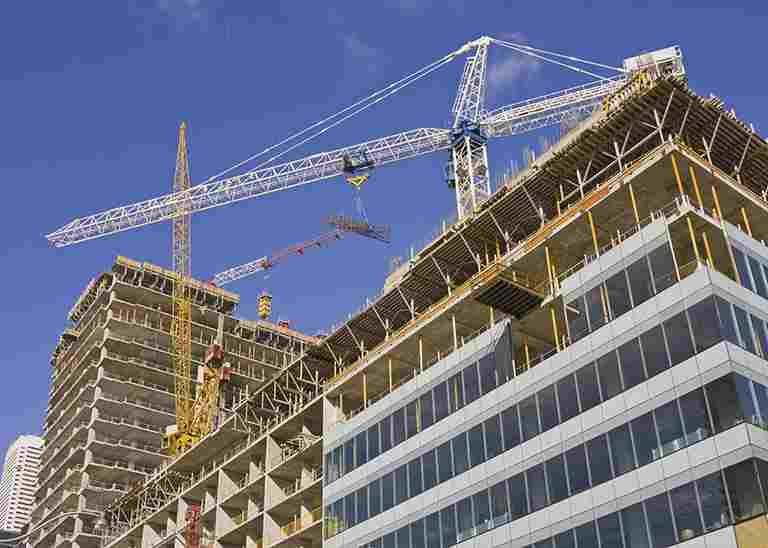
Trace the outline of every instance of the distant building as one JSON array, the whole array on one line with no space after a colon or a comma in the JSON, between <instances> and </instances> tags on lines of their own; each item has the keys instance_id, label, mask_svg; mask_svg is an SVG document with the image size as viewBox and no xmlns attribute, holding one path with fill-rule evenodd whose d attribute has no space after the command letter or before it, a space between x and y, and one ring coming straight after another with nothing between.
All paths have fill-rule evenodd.
<instances>
[{"instance_id":1,"label":"distant building","mask_svg":"<svg viewBox=\"0 0 768 548\"><path fill-rule=\"evenodd\" d=\"M23 435L18 438L11 445L6 454L0 486L0 530L4 530L18 532L28 523L33 507L43 441L39 436Z\"/></svg>"}]
</instances>

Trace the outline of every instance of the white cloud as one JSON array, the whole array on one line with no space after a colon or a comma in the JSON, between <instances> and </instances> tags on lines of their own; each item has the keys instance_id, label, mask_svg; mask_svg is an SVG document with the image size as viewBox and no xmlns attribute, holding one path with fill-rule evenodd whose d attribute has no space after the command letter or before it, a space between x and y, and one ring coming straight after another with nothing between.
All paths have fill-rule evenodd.
<instances>
[{"instance_id":1,"label":"white cloud","mask_svg":"<svg viewBox=\"0 0 768 548\"><path fill-rule=\"evenodd\" d=\"M178 26L184 26L195 23L198 24L203 23L206 19L208 12L207 8L204 4L203 0L156 0L156 7L162 14L175 22Z\"/></svg>"},{"instance_id":2,"label":"white cloud","mask_svg":"<svg viewBox=\"0 0 768 548\"><path fill-rule=\"evenodd\" d=\"M541 61L528 55L522 54L506 48L494 48L495 57L499 60L491 60L488 70L489 91L496 93L510 87L519 82L529 80L538 73L541 67ZM527 41L521 33L514 32L501 34L500 38L513 43L523 44Z\"/></svg>"},{"instance_id":3,"label":"white cloud","mask_svg":"<svg viewBox=\"0 0 768 548\"><path fill-rule=\"evenodd\" d=\"M345 51L349 56L358 60L366 60L371 61L380 56L380 52L376 49L363 41L355 35L351 34L342 35L342 40Z\"/></svg>"}]
</instances>

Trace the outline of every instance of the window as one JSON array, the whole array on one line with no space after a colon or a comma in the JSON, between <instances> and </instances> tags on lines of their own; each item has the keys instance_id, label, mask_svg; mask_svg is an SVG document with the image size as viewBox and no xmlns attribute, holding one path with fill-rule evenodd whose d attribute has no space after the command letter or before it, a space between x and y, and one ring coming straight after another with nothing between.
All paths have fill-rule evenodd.
<instances>
[{"instance_id":1,"label":"window","mask_svg":"<svg viewBox=\"0 0 768 548\"><path fill-rule=\"evenodd\" d=\"M768 426L768 388L758 383L753 384L755 390L756 398L758 407L762 422L764 428ZM765 495L768 497L768 490Z\"/></svg>"},{"instance_id":2,"label":"window","mask_svg":"<svg viewBox=\"0 0 768 548\"><path fill-rule=\"evenodd\" d=\"M674 489L670 492L673 514L674 514L679 538L681 542L688 540L702 533L702 524L693 484L691 483L679 487Z\"/></svg>"},{"instance_id":3,"label":"window","mask_svg":"<svg viewBox=\"0 0 768 548\"><path fill-rule=\"evenodd\" d=\"M442 538L442 543L444 547L454 546L457 540L455 513L455 507L452 505L441 510L440 515Z\"/></svg>"},{"instance_id":4,"label":"window","mask_svg":"<svg viewBox=\"0 0 768 548\"><path fill-rule=\"evenodd\" d=\"M420 399L420 429L423 430L431 426L434 422L433 404L432 397L432 392L430 391L422 395Z\"/></svg>"},{"instance_id":5,"label":"window","mask_svg":"<svg viewBox=\"0 0 768 548\"><path fill-rule=\"evenodd\" d=\"M393 446L397 446L405 440L405 411L401 408L396 411L391 415L392 419L393 437Z\"/></svg>"},{"instance_id":6,"label":"window","mask_svg":"<svg viewBox=\"0 0 768 548\"><path fill-rule=\"evenodd\" d=\"M501 435L500 416L495 414L484 422L485 439L486 445L487 459L489 460L500 454L503 451Z\"/></svg>"},{"instance_id":7,"label":"window","mask_svg":"<svg viewBox=\"0 0 768 548\"><path fill-rule=\"evenodd\" d=\"M410 548L410 534L409 527L405 526L396 531L396 544L397 548Z\"/></svg>"},{"instance_id":8,"label":"window","mask_svg":"<svg viewBox=\"0 0 768 548\"><path fill-rule=\"evenodd\" d=\"M438 447L437 453L439 478L440 483L447 481L453 477L453 468L450 443L452 442L448 441Z\"/></svg>"},{"instance_id":9,"label":"window","mask_svg":"<svg viewBox=\"0 0 768 548\"><path fill-rule=\"evenodd\" d=\"M579 393L579 399L581 406L582 412L586 411L591 408L600 403L600 396L595 365L592 363L580 369L576 374Z\"/></svg>"},{"instance_id":10,"label":"window","mask_svg":"<svg viewBox=\"0 0 768 548\"><path fill-rule=\"evenodd\" d=\"M500 385L506 382L512 377L511 366L510 332L506 331L504 335L499 341L494 350L494 360L496 371L497 383Z\"/></svg>"},{"instance_id":11,"label":"window","mask_svg":"<svg viewBox=\"0 0 768 548\"><path fill-rule=\"evenodd\" d=\"M411 524L410 529L411 527L411 548L425 548L425 539L424 520L419 520Z\"/></svg>"},{"instance_id":12,"label":"window","mask_svg":"<svg viewBox=\"0 0 768 548\"><path fill-rule=\"evenodd\" d=\"M619 372L618 363L615 351L611 351L597 360L598 371L603 401L606 401L618 394L622 391L622 386Z\"/></svg>"},{"instance_id":13,"label":"window","mask_svg":"<svg viewBox=\"0 0 768 548\"><path fill-rule=\"evenodd\" d=\"M484 395L495 389L497 385L496 374L496 365L493 353L481 357L478 365L479 369L481 393Z\"/></svg>"},{"instance_id":14,"label":"window","mask_svg":"<svg viewBox=\"0 0 768 548\"><path fill-rule=\"evenodd\" d=\"M362 432L355 437L356 466L360 466L368 462L367 439L367 432Z\"/></svg>"},{"instance_id":15,"label":"window","mask_svg":"<svg viewBox=\"0 0 768 548\"><path fill-rule=\"evenodd\" d=\"M463 384L461 380L461 371L447 381L449 396L450 412L453 413L464 407L464 393Z\"/></svg>"},{"instance_id":16,"label":"window","mask_svg":"<svg viewBox=\"0 0 768 548\"><path fill-rule=\"evenodd\" d=\"M383 537L383 548L396 548L395 539L395 533L393 532L388 534Z\"/></svg>"},{"instance_id":17,"label":"window","mask_svg":"<svg viewBox=\"0 0 768 548\"><path fill-rule=\"evenodd\" d=\"M601 541L600 548L623 548L621 531L619 521L618 513L613 513L602 517L597 520L598 529Z\"/></svg>"},{"instance_id":18,"label":"window","mask_svg":"<svg viewBox=\"0 0 768 548\"><path fill-rule=\"evenodd\" d=\"M381 493L381 479L376 480L372 481L369 487L369 511L371 517L378 515L382 511L381 504L382 506Z\"/></svg>"},{"instance_id":19,"label":"window","mask_svg":"<svg viewBox=\"0 0 768 548\"><path fill-rule=\"evenodd\" d=\"M523 440L526 441L534 437L540 433L539 424L536 401L536 396L534 395L519 403L519 410L521 418Z\"/></svg>"},{"instance_id":20,"label":"window","mask_svg":"<svg viewBox=\"0 0 768 548\"><path fill-rule=\"evenodd\" d=\"M602 286L598 285L587 292L585 296L590 325L590 331L595 331L605 323L605 310L602 293Z\"/></svg>"},{"instance_id":21,"label":"window","mask_svg":"<svg viewBox=\"0 0 768 548\"><path fill-rule=\"evenodd\" d=\"M435 418L436 422L441 420L448 416L450 413L448 394L448 383L444 382L436 386L434 390Z\"/></svg>"},{"instance_id":22,"label":"window","mask_svg":"<svg viewBox=\"0 0 768 548\"><path fill-rule=\"evenodd\" d=\"M661 372L669 368L669 363L664 338L662 331L661 326L657 326L642 334L640 338L648 377L652 377Z\"/></svg>"},{"instance_id":23,"label":"window","mask_svg":"<svg viewBox=\"0 0 768 548\"><path fill-rule=\"evenodd\" d=\"M676 280L676 271L673 257L669 245L665 243L664 245L653 250L648 256L652 271L654 284L656 289L657 294L674 284Z\"/></svg>"},{"instance_id":24,"label":"window","mask_svg":"<svg viewBox=\"0 0 768 548\"><path fill-rule=\"evenodd\" d=\"M392 444L391 425L391 420L389 416L384 418L380 422L381 448L382 454L392 448Z\"/></svg>"},{"instance_id":25,"label":"window","mask_svg":"<svg viewBox=\"0 0 768 548\"><path fill-rule=\"evenodd\" d=\"M759 350L760 355L765 359L768 359L768 333L766 330L766 325L764 321L751 314L751 321L754 329L755 337L758 342Z\"/></svg>"},{"instance_id":26,"label":"window","mask_svg":"<svg viewBox=\"0 0 768 548\"><path fill-rule=\"evenodd\" d=\"M453 438L451 441L454 463L454 474L457 476L469 469L469 459L467 443L467 434L464 432Z\"/></svg>"},{"instance_id":27,"label":"window","mask_svg":"<svg viewBox=\"0 0 768 548\"><path fill-rule=\"evenodd\" d=\"M585 450L585 445L579 445L565 452L571 496L589 488L589 478Z\"/></svg>"},{"instance_id":28,"label":"window","mask_svg":"<svg viewBox=\"0 0 768 548\"><path fill-rule=\"evenodd\" d=\"M662 548L676 544L675 528L673 522L667 493L662 493L645 501L645 505L654 548Z\"/></svg>"},{"instance_id":29,"label":"window","mask_svg":"<svg viewBox=\"0 0 768 548\"><path fill-rule=\"evenodd\" d=\"M571 339L574 343L584 337L589 331L584 301L584 297L580 296L566 305L566 313L568 325L568 331Z\"/></svg>"},{"instance_id":30,"label":"window","mask_svg":"<svg viewBox=\"0 0 768 548\"><path fill-rule=\"evenodd\" d=\"M509 521L510 518L507 494L507 486L505 481L502 481L491 487L490 491L491 505L491 514L493 522L493 526L498 526Z\"/></svg>"},{"instance_id":31,"label":"window","mask_svg":"<svg viewBox=\"0 0 768 548\"><path fill-rule=\"evenodd\" d=\"M768 292L766 288L765 282L763 278L762 271L761 267L757 260L750 256L749 259L749 263L751 268L752 274L753 279L755 283L755 290L760 296L764 298L768 298Z\"/></svg>"},{"instance_id":32,"label":"window","mask_svg":"<svg viewBox=\"0 0 768 548\"><path fill-rule=\"evenodd\" d=\"M651 413L648 413L631 421L631 426L636 454L638 467L647 464L656 458L656 451L658 444L654 425Z\"/></svg>"},{"instance_id":33,"label":"window","mask_svg":"<svg viewBox=\"0 0 768 548\"><path fill-rule=\"evenodd\" d=\"M369 460L372 460L377 457L380 453L379 427L379 423L376 423L368 429L367 433L368 441L368 446Z\"/></svg>"},{"instance_id":34,"label":"window","mask_svg":"<svg viewBox=\"0 0 768 548\"><path fill-rule=\"evenodd\" d=\"M425 518L426 540L426 548L440 548L441 543L440 532L440 516L438 511L429 515Z\"/></svg>"},{"instance_id":35,"label":"window","mask_svg":"<svg viewBox=\"0 0 768 548\"><path fill-rule=\"evenodd\" d=\"M691 325L693 331L696 353L699 353L709 348L722 340L714 300L709 297L690 307L688 311Z\"/></svg>"},{"instance_id":36,"label":"window","mask_svg":"<svg viewBox=\"0 0 768 548\"><path fill-rule=\"evenodd\" d=\"M733 254L737 269L741 285L753 291L754 291L745 257L742 251L735 247L732 247Z\"/></svg>"},{"instance_id":37,"label":"window","mask_svg":"<svg viewBox=\"0 0 768 548\"><path fill-rule=\"evenodd\" d=\"M464 385L465 405L471 403L479 397L480 393L479 380L477 368L477 364L476 363L466 367L462 372Z\"/></svg>"},{"instance_id":38,"label":"window","mask_svg":"<svg viewBox=\"0 0 768 548\"><path fill-rule=\"evenodd\" d=\"M529 513L529 508L524 475L520 473L507 480L508 491L509 495L511 520L517 519L526 515Z\"/></svg>"},{"instance_id":39,"label":"window","mask_svg":"<svg viewBox=\"0 0 768 548\"><path fill-rule=\"evenodd\" d=\"M646 257L642 257L630 266L627 271L634 307L638 306L649 299L653 294L653 288L648 263Z\"/></svg>"},{"instance_id":40,"label":"window","mask_svg":"<svg viewBox=\"0 0 768 548\"><path fill-rule=\"evenodd\" d=\"M568 497L568 489L564 461L562 454L554 457L546 462L546 470L550 504L558 502Z\"/></svg>"},{"instance_id":41,"label":"window","mask_svg":"<svg viewBox=\"0 0 768 548\"><path fill-rule=\"evenodd\" d=\"M344 497L345 517L346 525L347 529L356 525L355 500L355 494L353 493Z\"/></svg>"},{"instance_id":42,"label":"window","mask_svg":"<svg viewBox=\"0 0 768 548\"><path fill-rule=\"evenodd\" d=\"M541 509L547 505L547 493L545 479L544 466L540 464L526 470L525 475L530 497L531 513Z\"/></svg>"},{"instance_id":43,"label":"window","mask_svg":"<svg viewBox=\"0 0 768 548\"><path fill-rule=\"evenodd\" d=\"M575 530L577 541L579 547L598 547L598 540L596 528L594 522L591 521L578 527Z\"/></svg>"},{"instance_id":44,"label":"window","mask_svg":"<svg viewBox=\"0 0 768 548\"><path fill-rule=\"evenodd\" d=\"M720 322L721 332L724 339L736 345L740 344L736 330L730 303L717 296L715 298Z\"/></svg>"},{"instance_id":45,"label":"window","mask_svg":"<svg viewBox=\"0 0 768 548\"><path fill-rule=\"evenodd\" d=\"M671 365L675 365L687 359L692 356L694 352L686 314L684 310L678 314L667 320L663 324L666 335L666 339L668 343L671 360Z\"/></svg>"},{"instance_id":46,"label":"window","mask_svg":"<svg viewBox=\"0 0 768 548\"><path fill-rule=\"evenodd\" d=\"M562 423L578 415L578 398L576 388L575 380L573 375L569 375L557 382L557 394Z\"/></svg>"},{"instance_id":47,"label":"window","mask_svg":"<svg viewBox=\"0 0 768 548\"><path fill-rule=\"evenodd\" d=\"M386 511L394 506L394 473L391 472L382 477L381 481L382 489L382 511Z\"/></svg>"},{"instance_id":48,"label":"window","mask_svg":"<svg viewBox=\"0 0 768 548\"><path fill-rule=\"evenodd\" d=\"M608 433L614 471L617 476L632 470L635 468L635 462L630 432L628 423L614 429Z\"/></svg>"},{"instance_id":49,"label":"window","mask_svg":"<svg viewBox=\"0 0 768 548\"><path fill-rule=\"evenodd\" d=\"M554 540L555 548L575 548L574 530L572 529L555 536Z\"/></svg>"},{"instance_id":50,"label":"window","mask_svg":"<svg viewBox=\"0 0 768 548\"><path fill-rule=\"evenodd\" d=\"M360 488L357 492L356 499L357 497L357 522L359 523L364 521L369 518L368 497L368 491L367 487Z\"/></svg>"},{"instance_id":51,"label":"window","mask_svg":"<svg viewBox=\"0 0 768 548\"><path fill-rule=\"evenodd\" d=\"M645 518L641 502L636 504L624 509L620 513L624 532L625 548L649 548ZM614 532L608 525L609 534L613 539ZM601 525L601 538L603 535L603 528ZM605 540L603 536L603 545L605 545ZM620 546L619 542L616 546Z\"/></svg>"},{"instance_id":52,"label":"window","mask_svg":"<svg viewBox=\"0 0 768 548\"><path fill-rule=\"evenodd\" d=\"M661 456L666 455L685 446L682 423L677 405L677 401L674 400L666 404L655 410L655 415L658 431L661 450Z\"/></svg>"},{"instance_id":53,"label":"window","mask_svg":"<svg viewBox=\"0 0 768 548\"><path fill-rule=\"evenodd\" d=\"M727 484L734 516L735 520L742 520L765 512L764 506L760 490L760 486L757 480L754 461L748 460L728 468L724 471L725 475L725 480Z\"/></svg>"},{"instance_id":54,"label":"window","mask_svg":"<svg viewBox=\"0 0 768 548\"><path fill-rule=\"evenodd\" d=\"M474 467L486 461L485 460L485 451L484 444L482 423L471 428L468 434L470 457L470 467Z\"/></svg>"},{"instance_id":55,"label":"window","mask_svg":"<svg viewBox=\"0 0 768 548\"><path fill-rule=\"evenodd\" d=\"M696 481L696 486L700 497L705 532L711 531L730 524L731 519L724 488L721 477L720 472L717 472Z\"/></svg>"},{"instance_id":56,"label":"window","mask_svg":"<svg viewBox=\"0 0 768 548\"><path fill-rule=\"evenodd\" d=\"M487 530L491 527L491 516L489 496L488 491L484 489L473 496L473 502L475 517L476 534L479 534Z\"/></svg>"},{"instance_id":57,"label":"window","mask_svg":"<svg viewBox=\"0 0 768 548\"><path fill-rule=\"evenodd\" d=\"M709 436L712 431L702 389L697 389L689 393L679 399L686 441L689 444L694 443Z\"/></svg>"},{"instance_id":58,"label":"window","mask_svg":"<svg viewBox=\"0 0 768 548\"><path fill-rule=\"evenodd\" d=\"M434 487L437 483L437 468L435 451L433 450L426 453L421 457L423 469L423 487L425 491Z\"/></svg>"},{"instance_id":59,"label":"window","mask_svg":"<svg viewBox=\"0 0 768 548\"><path fill-rule=\"evenodd\" d=\"M633 339L619 347L619 357L624 384L627 390L639 384L645 380L645 374L640 347L637 339Z\"/></svg>"},{"instance_id":60,"label":"window","mask_svg":"<svg viewBox=\"0 0 768 548\"><path fill-rule=\"evenodd\" d=\"M587 450L592 481L592 485L596 486L613 478L612 474L609 454L605 436L600 436L587 442Z\"/></svg>"},{"instance_id":61,"label":"window","mask_svg":"<svg viewBox=\"0 0 768 548\"><path fill-rule=\"evenodd\" d=\"M737 324L740 334L741 346L750 353L757 354L748 318L746 312L738 306L734 306L734 310Z\"/></svg>"},{"instance_id":62,"label":"window","mask_svg":"<svg viewBox=\"0 0 768 548\"><path fill-rule=\"evenodd\" d=\"M407 404L405 409L406 417L406 434L405 439L415 436L419 430L419 400L417 399Z\"/></svg>"},{"instance_id":63,"label":"window","mask_svg":"<svg viewBox=\"0 0 768 548\"><path fill-rule=\"evenodd\" d=\"M746 415L744 411L749 411L749 407L745 408L744 394L748 391L748 387L743 382L739 381L741 389L737 391L737 379L743 379L743 377L731 374L709 383L706 387L707 398L711 402L717 402L711 408L715 431L720 432L743 421Z\"/></svg>"},{"instance_id":64,"label":"window","mask_svg":"<svg viewBox=\"0 0 768 548\"><path fill-rule=\"evenodd\" d=\"M354 439L351 439L344 443L344 469L345 473L351 472L355 468L354 449Z\"/></svg>"},{"instance_id":65,"label":"window","mask_svg":"<svg viewBox=\"0 0 768 548\"><path fill-rule=\"evenodd\" d=\"M504 451L508 450L516 446L520 443L521 439L520 429L518 417L518 411L517 406L512 406L501 413L502 426L504 442Z\"/></svg>"},{"instance_id":66,"label":"window","mask_svg":"<svg viewBox=\"0 0 768 548\"><path fill-rule=\"evenodd\" d=\"M541 428L542 432L551 429L559 423L556 403L555 398L555 389L553 384L539 391L538 395L538 399L541 421Z\"/></svg>"},{"instance_id":67,"label":"window","mask_svg":"<svg viewBox=\"0 0 768 548\"><path fill-rule=\"evenodd\" d=\"M423 490L422 478L421 459L417 457L408 463L408 475L410 490L410 498L419 495Z\"/></svg>"},{"instance_id":68,"label":"window","mask_svg":"<svg viewBox=\"0 0 768 548\"><path fill-rule=\"evenodd\" d=\"M474 532L474 522L472 508L472 501L471 497L466 497L458 502L456 505L457 519L457 540L462 540L473 536Z\"/></svg>"},{"instance_id":69,"label":"window","mask_svg":"<svg viewBox=\"0 0 768 548\"><path fill-rule=\"evenodd\" d=\"M632 307L626 275L623 270L606 280L605 285L611 312L614 319L629 311Z\"/></svg>"},{"instance_id":70,"label":"window","mask_svg":"<svg viewBox=\"0 0 768 548\"><path fill-rule=\"evenodd\" d=\"M395 470L395 505L401 504L403 502L408 499L408 480L407 465L402 465Z\"/></svg>"}]
</instances>

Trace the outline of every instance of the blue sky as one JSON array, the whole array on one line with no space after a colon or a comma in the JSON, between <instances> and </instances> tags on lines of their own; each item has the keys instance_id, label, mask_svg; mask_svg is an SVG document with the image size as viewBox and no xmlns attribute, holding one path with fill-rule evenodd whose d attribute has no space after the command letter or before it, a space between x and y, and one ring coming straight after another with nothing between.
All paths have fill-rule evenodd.
<instances>
[{"instance_id":1,"label":"blue sky","mask_svg":"<svg viewBox=\"0 0 768 548\"><path fill-rule=\"evenodd\" d=\"M0 356L0 368L5 374L0 401L0 451L18 434L40 432L49 388L49 358L73 301L91 277L110 266L116 254L169 265L170 227L164 223L65 249L51 249L42 236L75 217L168 192L171 186L178 123L188 119L193 182L198 182L483 34L525 41L533 45L619 66L625 56L674 44L682 46L691 84L699 93L715 92L763 134L768 124L763 48L768 9L764 1L722 2L723 7L694 7L701 2L590 2L546 3L455 0L412 0L369 2L269 2L189 0L146 0L134 2L6 2L0 22L0 144L0 176L5 197L0 202L0 278L4 292L0 316L5 351ZM372 222L392 224L394 241L390 246L351 238L278 267L268 277L244 281L231 287L242 294L241 315L253 318L258 291L268 289L274 296L275 317L291 319L296 327L314 333L341 319L380 288L392 256L401 255L454 210L454 201L442 178L443 155L438 154L377 170L362 193ZM193 273L200 278L325 231L323 220L328 214L354 211L352 190L339 179L202 213L193 219ZM326 135L301 152L311 153L417 127L445 126L462 64L457 60L427 79ZM491 52L490 105L510 102L583 82L578 76L498 51ZM520 148L538 137L518 137L491 144L490 152L496 173L520 155Z\"/></svg>"}]
</instances>

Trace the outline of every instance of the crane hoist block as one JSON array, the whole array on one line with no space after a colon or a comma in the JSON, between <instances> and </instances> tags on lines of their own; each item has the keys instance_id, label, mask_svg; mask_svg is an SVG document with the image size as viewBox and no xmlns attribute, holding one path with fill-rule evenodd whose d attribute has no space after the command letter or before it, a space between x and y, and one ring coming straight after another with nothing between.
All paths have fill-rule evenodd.
<instances>
[{"instance_id":1,"label":"crane hoist block","mask_svg":"<svg viewBox=\"0 0 768 548\"><path fill-rule=\"evenodd\" d=\"M272 296L267 293L262 293L258 299L258 316L262 319L267 319L271 315L272 307Z\"/></svg>"}]
</instances>

